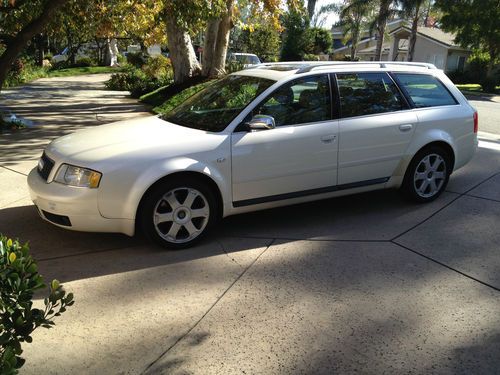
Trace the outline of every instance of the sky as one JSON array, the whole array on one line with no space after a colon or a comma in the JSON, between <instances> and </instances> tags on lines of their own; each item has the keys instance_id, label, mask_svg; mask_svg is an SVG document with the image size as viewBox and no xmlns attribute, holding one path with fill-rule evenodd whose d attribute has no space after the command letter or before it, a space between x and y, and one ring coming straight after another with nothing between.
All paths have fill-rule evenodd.
<instances>
[{"instance_id":1,"label":"sky","mask_svg":"<svg viewBox=\"0 0 500 375\"><path fill-rule=\"evenodd\" d=\"M323 24L322 27L330 29L333 24L338 21L338 15L334 13L332 13L327 15ZM336 3L337 4L342 3L342 0L318 0L316 6L316 13L323 6L328 5L332 3Z\"/></svg>"}]
</instances>

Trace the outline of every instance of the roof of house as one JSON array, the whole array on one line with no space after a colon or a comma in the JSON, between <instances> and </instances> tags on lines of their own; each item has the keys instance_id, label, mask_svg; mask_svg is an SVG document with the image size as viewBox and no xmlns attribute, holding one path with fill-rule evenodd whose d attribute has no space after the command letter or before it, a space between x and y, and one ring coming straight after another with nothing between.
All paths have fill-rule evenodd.
<instances>
[{"instance_id":1,"label":"roof of house","mask_svg":"<svg viewBox=\"0 0 500 375\"><path fill-rule=\"evenodd\" d=\"M425 37L446 47L451 48L462 48L459 44L455 42L456 35L452 33L449 33L437 28L419 26L417 30L417 34L421 36ZM406 26L401 26L389 32L389 35L393 35L403 30L409 32L411 32L410 28Z\"/></svg>"}]
</instances>

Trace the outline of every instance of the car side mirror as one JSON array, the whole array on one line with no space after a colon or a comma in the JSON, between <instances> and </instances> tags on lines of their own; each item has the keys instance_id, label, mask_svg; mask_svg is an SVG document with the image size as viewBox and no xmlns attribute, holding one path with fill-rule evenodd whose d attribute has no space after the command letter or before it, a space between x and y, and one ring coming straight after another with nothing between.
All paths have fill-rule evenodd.
<instances>
[{"instance_id":1,"label":"car side mirror","mask_svg":"<svg viewBox=\"0 0 500 375\"><path fill-rule=\"evenodd\" d=\"M251 120L245 124L249 132L250 131L257 131L274 129L275 127L275 121L273 117L272 116L264 115L255 115Z\"/></svg>"}]
</instances>

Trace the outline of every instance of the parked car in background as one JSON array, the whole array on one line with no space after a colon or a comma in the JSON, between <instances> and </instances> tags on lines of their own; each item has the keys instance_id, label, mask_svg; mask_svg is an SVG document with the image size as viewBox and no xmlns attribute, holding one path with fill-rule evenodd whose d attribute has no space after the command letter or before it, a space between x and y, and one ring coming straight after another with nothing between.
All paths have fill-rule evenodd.
<instances>
[{"instance_id":1,"label":"parked car in background","mask_svg":"<svg viewBox=\"0 0 500 375\"><path fill-rule=\"evenodd\" d=\"M243 68L247 68L261 63L261 62L258 56L254 54L246 53L229 53L227 59L228 63L234 63L242 65Z\"/></svg>"},{"instance_id":2,"label":"parked car in background","mask_svg":"<svg viewBox=\"0 0 500 375\"><path fill-rule=\"evenodd\" d=\"M163 116L135 119L97 127L61 137L50 143L28 178L31 197L42 218L58 226L74 230L133 234L139 230L152 240L168 248L182 248L195 244L224 216L385 188L400 189L416 202L431 202L445 190L450 175L470 161L477 147L478 114L443 72L430 64L385 62L367 63L296 63L264 64L232 74L208 86Z\"/></svg>"},{"instance_id":3,"label":"parked car in background","mask_svg":"<svg viewBox=\"0 0 500 375\"><path fill-rule=\"evenodd\" d=\"M87 43L79 47L75 55L75 62L85 59L90 59L92 55L97 48L97 46ZM68 60L70 56L70 51L69 47L65 47L59 54L53 56L51 63L57 63L64 62Z\"/></svg>"}]
</instances>

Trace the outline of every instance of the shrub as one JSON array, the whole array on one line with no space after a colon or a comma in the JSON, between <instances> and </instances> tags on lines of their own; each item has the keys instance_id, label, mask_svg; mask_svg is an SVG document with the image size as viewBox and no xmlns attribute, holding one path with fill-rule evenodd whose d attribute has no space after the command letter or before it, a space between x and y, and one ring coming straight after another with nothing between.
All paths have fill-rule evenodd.
<instances>
[{"instance_id":1,"label":"shrub","mask_svg":"<svg viewBox=\"0 0 500 375\"><path fill-rule=\"evenodd\" d=\"M25 362L20 356L23 351L21 347L22 343L32 343L31 333L38 327L51 328L55 324L52 319L66 311L66 307L74 304L73 295L65 292L62 285L56 280L52 281L49 288L49 296L44 299L45 310L32 308L34 292L45 287L43 280L38 271L37 264L29 254L29 249L27 244L21 246L18 241L13 241L0 235L0 364L1 374L16 374L18 369L22 367Z\"/></svg>"},{"instance_id":2,"label":"shrub","mask_svg":"<svg viewBox=\"0 0 500 375\"><path fill-rule=\"evenodd\" d=\"M159 79L157 80L168 79L173 79L173 70L172 65L170 59L162 55L158 55L150 58L148 60L142 67L142 69L146 75L150 78Z\"/></svg>"},{"instance_id":3,"label":"shrub","mask_svg":"<svg viewBox=\"0 0 500 375\"><path fill-rule=\"evenodd\" d=\"M91 58L87 57L81 57L83 58L79 58L72 66L73 67L89 67L95 65L92 60Z\"/></svg>"},{"instance_id":4,"label":"shrub","mask_svg":"<svg viewBox=\"0 0 500 375\"><path fill-rule=\"evenodd\" d=\"M480 82L481 87L483 91L483 92L490 93L495 93L497 84L498 86L499 80L495 77L484 77Z\"/></svg>"},{"instance_id":5,"label":"shrub","mask_svg":"<svg viewBox=\"0 0 500 375\"><path fill-rule=\"evenodd\" d=\"M146 63L146 59L142 53L143 52L139 52L135 53L128 53L126 59L127 57L127 63L136 67L136 68L140 68Z\"/></svg>"},{"instance_id":6,"label":"shrub","mask_svg":"<svg viewBox=\"0 0 500 375\"><path fill-rule=\"evenodd\" d=\"M16 60L8 74L5 82L4 83L4 87L10 87L22 84L33 80L39 78L46 77L48 70L46 67L41 67L37 65L32 61L28 60L20 59Z\"/></svg>"},{"instance_id":7,"label":"shrub","mask_svg":"<svg viewBox=\"0 0 500 375\"><path fill-rule=\"evenodd\" d=\"M320 61L320 59L318 55L314 54L305 54L303 58L304 61Z\"/></svg>"}]
</instances>

